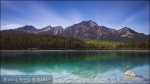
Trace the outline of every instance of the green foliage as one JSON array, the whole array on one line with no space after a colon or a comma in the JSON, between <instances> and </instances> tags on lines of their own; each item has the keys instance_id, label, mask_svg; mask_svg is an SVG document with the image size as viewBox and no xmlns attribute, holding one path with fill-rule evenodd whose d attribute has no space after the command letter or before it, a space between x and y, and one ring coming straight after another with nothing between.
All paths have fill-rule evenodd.
<instances>
[{"instance_id":1,"label":"green foliage","mask_svg":"<svg viewBox=\"0 0 150 84\"><path fill-rule=\"evenodd\" d=\"M96 47L96 49L101 50L149 50L150 46L150 42L143 42L129 43L114 42L107 41L95 40L87 40L87 39L83 41L91 45L95 45Z\"/></svg>"},{"instance_id":2,"label":"green foliage","mask_svg":"<svg viewBox=\"0 0 150 84\"><path fill-rule=\"evenodd\" d=\"M100 49L105 50L103 49L108 50L111 49L109 50L116 49L116 46L120 44L124 44L120 42L112 42L108 41L96 40L90 40L86 39L83 41L89 44L97 46L96 47L96 49L102 50Z\"/></svg>"},{"instance_id":3,"label":"green foliage","mask_svg":"<svg viewBox=\"0 0 150 84\"><path fill-rule=\"evenodd\" d=\"M89 40L85 39L83 40L75 38L59 36L50 35L46 35L28 34L1 34L1 50L149 50L149 48L150 42L145 42L129 43L113 42L97 40Z\"/></svg>"},{"instance_id":4,"label":"green foliage","mask_svg":"<svg viewBox=\"0 0 150 84\"><path fill-rule=\"evenodd\" d=\"M149 50L150 48L150 43L148 42L138 42L136 43L127 43L121 44L116 46L116 49L120 49L129 50Z\"/></svg>"},{"instance_id":5,"label":"green foliage","mask_svg":"<svg viewBox=\"0 0 150 84\"><path fill-rule=\"evenodd\" d=\"M5 34L1 35L1 50L28 50L32 49L33 51L33 49L50 50L67 49L84 49L85 47L85 42L79 39L66 37L58 36L48 35L44 35L28 34Z\"/></svg>"}]
</instances>

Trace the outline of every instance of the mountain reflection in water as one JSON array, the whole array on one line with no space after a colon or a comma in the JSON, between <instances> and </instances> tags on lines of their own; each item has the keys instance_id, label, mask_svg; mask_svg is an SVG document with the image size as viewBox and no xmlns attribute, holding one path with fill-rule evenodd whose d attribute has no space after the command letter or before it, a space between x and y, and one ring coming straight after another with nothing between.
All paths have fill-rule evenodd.
<instances>
[{"instance_id":1,"label":"mountain reflection in water","mask_svg":"<svg viewBox=\"0 0 150 84\"><path fill-rule=\"evenodd\" d=\"M79 50L81 51L75 50L77 51L69 50L63 50L61 51L56 50L52 51L1 51L1 72L5 70L17 70L26 74L31 74L38 70L44 70L48 72L49 74L56 73L64 73L64 71L72 75L78 76L82 78L92 78L96 77L96 75L105 73L117 70L121 72L119 73L123 73L127 70L134 70L134 68L146 65L150 66L149 65L149 52L147 51L115 51L101 50L103 51L96 50L92 51L86 50Z\"/></svg>"}]
</instances>

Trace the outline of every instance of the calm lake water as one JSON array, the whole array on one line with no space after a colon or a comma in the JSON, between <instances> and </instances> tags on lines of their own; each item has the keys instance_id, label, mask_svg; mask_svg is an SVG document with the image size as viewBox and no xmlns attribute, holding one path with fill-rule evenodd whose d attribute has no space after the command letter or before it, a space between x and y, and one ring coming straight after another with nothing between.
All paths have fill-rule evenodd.
<instances>
[{"instance_id":1,"label":"calm lake water","mask_svg":"<svg viewBox=\"0 0 150 84\"><path fill-rule=\"evenodd\" d=\"M149 71L150 70L149 63L149 51L119 51L101 50L103 51L97 50L92 50L94 51L86 50L65 50L57 51L53 50L55 51L1 51L1 74L4 75L52 75L54 80L52 81L55 83L148 83L150 82ZM136 75L137 73L138 77L130 77L123 74L128 70L132 70Z\"/></svg>"}]
</instances>

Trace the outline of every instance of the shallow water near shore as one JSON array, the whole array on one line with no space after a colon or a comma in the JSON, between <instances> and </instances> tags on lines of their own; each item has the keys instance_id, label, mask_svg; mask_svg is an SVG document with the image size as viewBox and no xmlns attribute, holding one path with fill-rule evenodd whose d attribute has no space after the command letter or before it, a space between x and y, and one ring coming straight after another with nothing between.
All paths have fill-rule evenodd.
<instances>
[{"instance_id":1,"label":"shallow water near shore","mask_svg":"<svg viewBox=\"0 0 150 84\"><path fill-rule=\"evenodd\" d=\"M150 76L149 69L150 71L149 62L149 51L139 50L125 50L127 51L121 50L48 50L24 51L20 51L14 50L16 51L1 51L1 75L52 75L53 77L53 82L56 83L149 83L150 81L149 74ZM133 77L125 76L124 74L127 70L131 70L140 77Z\"/></svg>"}]
</instances>

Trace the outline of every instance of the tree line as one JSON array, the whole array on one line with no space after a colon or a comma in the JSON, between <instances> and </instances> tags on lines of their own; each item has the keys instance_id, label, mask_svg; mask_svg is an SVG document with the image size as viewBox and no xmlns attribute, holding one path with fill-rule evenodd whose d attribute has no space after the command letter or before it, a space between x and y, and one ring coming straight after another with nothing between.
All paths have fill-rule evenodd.
<instances>
[{"instance_id":1,"label":"tree line","mask_svg":"<svg viewBox=\"0 0 150 84\"><path fill-rule=\"evenodd\" d=\"M78 48L84 49L85 46L83 45L85 44L82 40L74 38L65 37L59 36L49 35L45 35L29 34L2 34L1 37L1 50L24 50L33 49L31 48L41 50L45 49L46 50L51 50L66 49L80 49Z\"/></svg>"},{"instance_id":2,"label":"tree line","mask_svg":"<svg viewBox=\"0 0 150 84\"><path fill-rule=\"evenodd\" d=\"M102 42L104 43L97 42L98 44L93 43L89 43L83 40L76 38L67 37L52 35L46 35L30 34L1 34L1 50L28 50L32 49L41 50L105 50L112 50L127 49L125 50L131 49L135 49L148 50L150 46L149 47L150 42L145 42L129 43L116 43L115 46L112 44L108 42Z\"/></svg>"}]
</instances>

